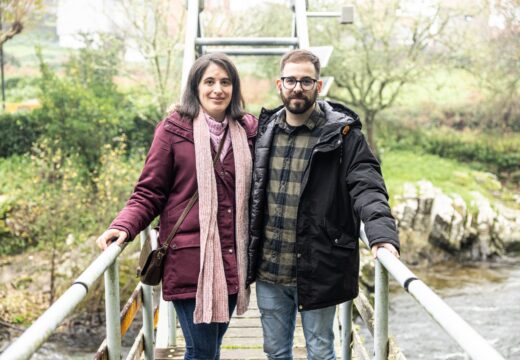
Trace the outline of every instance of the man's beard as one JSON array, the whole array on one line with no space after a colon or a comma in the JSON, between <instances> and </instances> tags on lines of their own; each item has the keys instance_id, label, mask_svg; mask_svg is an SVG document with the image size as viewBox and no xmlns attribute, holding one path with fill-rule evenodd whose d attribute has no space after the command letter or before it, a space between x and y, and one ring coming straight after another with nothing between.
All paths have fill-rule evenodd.
<instances>
[{"instance_id":1,"label":"man's beard","mask_svg":"<svg viewBox=\"0 0 520 360\"><path fill-rule=\"evenodd\" d=\"M291 113L299 115L304 113L313 106L316 100L318 95L317 89L308 97L303 93L298 93L292 94L287 97L284 96L283 92L280 92L280 96L285 107ZM291 102L292 99L299 99L303 100L302 102L292 103Z\"/></svg>"}]
</instances>

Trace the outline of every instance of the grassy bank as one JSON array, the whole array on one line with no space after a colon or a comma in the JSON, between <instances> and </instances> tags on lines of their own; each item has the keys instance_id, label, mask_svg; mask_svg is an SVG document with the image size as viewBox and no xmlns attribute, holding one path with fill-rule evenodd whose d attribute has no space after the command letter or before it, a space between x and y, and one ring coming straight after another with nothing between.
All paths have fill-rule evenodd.
<instances>
[{"instance_id":1,"label":"grassy bank","mask_svg":"<svg viewBox=\"0 0 520 360\"><path fill-rule=\"evenodd\" d=\"M383 172L391 197L402 192L403 185L407 182L416 182L422 180L427 180L447 194L459 194L468 204L472 198L471 192L477 191L492 201L500 200L514 207L513 191L503 187L493 174L477 170L466 164L450 159L444 158L434 155L421 153L416 151L395 150L385 152L382 157L382 164Z\"/></svg>"}]
</instances>

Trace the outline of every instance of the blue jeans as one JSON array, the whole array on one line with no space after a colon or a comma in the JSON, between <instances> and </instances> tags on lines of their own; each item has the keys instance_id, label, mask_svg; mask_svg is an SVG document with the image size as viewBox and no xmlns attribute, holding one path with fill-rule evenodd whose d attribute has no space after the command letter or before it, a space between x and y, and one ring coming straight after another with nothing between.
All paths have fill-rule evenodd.
<instances>
[{"instance_id":1,"label":"blue jeans","mask_svg":"<svg viewBox=\"0 0 520 360\"><path fill-rule=\"evenodd\" d=\"M173 302L185 340L186 344L185 360L220 360L220 348L223 337L230 323L193 324L193 315L195 307L195 299L188 299L186 300L175 300ZM231 295L229 298L229 316L231 317L236 305L237 299L237 295Z\"/></svg>"},{"instance_id":2,"label":"blue jeans","mask_svg":"<svg viewBox=\"0 0 520 360\"><path fill-rule=\"evenodd\" d=\"M293 360L292 350L297 310L297 287L276 285L256 280L257 301L260 312L264 338L264 350L269 360L279 359L288 360ZM331 306L322 309L303 311L301 313L302 325L306 344L308 360L335 360L333 324L336 306Z\"/></svg>"}]
</instances>

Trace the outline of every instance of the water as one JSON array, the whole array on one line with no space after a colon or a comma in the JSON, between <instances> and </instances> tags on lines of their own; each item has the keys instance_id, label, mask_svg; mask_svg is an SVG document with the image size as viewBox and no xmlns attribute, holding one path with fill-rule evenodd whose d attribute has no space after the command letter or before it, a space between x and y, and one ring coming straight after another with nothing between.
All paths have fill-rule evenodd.
<instances>
[{"instance_id":1,"label":"water","mask_svg":"<svg viewBox=\"0 0 520 360\"><path fill-rule=\"evenodd\" d=\"M465 266L458 264L448 264L421 271L414 271L420 279L433 288L435 292L483 337L508 360L520 360L520 258L506 263ZM466 359L462 350L422 308L412 297L401 289L395 289L390 296L389 332L396 337L398 345L409 360L420 359L447 359L451 360Z\"/></svg>"}]
</instances>

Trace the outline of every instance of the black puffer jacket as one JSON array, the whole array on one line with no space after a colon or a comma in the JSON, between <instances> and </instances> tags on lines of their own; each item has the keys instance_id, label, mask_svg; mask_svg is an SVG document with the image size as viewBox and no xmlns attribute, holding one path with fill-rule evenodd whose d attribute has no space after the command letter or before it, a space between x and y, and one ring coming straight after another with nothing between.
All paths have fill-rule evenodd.
<instances>
[{"instance_id":1,"label":"black puffer jacket","mask_svg":"<svg viewBox=\"0 0 520 360\"><path fill-rule=\"evenodd\" d=\"M353 111L341 105L330 102L318 101L319 106L327 118L303 176L296 231L298 310L319 309L352 299L358 295L359 253L359 235L360 221L364 222L365 230L371 246L378 243L387 242L400 249L396 226L388 204L388 197L378 162L372 153L362 133L359 118ZM274 115L281 107L270 111L263 109L260 115L258 137L256 142L251 214L251 239L248 251L248 284L254 282L263 246L264 228L264 213L266 206L266 185L268 181L270 149L274 133ZM347 126L349 130L345 136L343 130Z\"/></svg>"}]
</instances>

